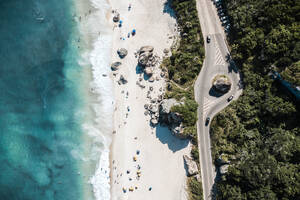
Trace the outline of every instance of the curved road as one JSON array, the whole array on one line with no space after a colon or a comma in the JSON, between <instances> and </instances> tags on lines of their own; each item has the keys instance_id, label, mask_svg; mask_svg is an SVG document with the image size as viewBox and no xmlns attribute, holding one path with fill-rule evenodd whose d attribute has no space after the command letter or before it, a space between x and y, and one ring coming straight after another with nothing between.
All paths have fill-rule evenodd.
<instances>
[{"instance_id":1,"label":"curved road","mask_svg":"<svg viewBox=\"0 0 300 200\"><path fill-rule=\"evenodd\" d=\"M199 105L198 112L198 118L197 127L198 139L199 157L201 170L203 191L204 200L213 199L212 195L212 191L216 175L216 173L212 159L209 129L209 125L205 127L205 121L207 117L213 118L216 114L229 105L230 102L227 102L227 98L233 94L236 100L242 92L242 88L240 86L240 76L233 62L229 61L229 62L226 61L229 54L229 51L226 45L226 38L222 27L215 8L211 0L197 0L197 8L203 36L205 40L205 58L201 71L196 81L194 90L195 94L195 98ZM212 79L219 74L223 74L227 76L231 79L232 85L231 90L225 95L218 97L211 91ZM209 34L211 38L210 44L206 42L206 38Z\"/></svg>"}]
</instances>

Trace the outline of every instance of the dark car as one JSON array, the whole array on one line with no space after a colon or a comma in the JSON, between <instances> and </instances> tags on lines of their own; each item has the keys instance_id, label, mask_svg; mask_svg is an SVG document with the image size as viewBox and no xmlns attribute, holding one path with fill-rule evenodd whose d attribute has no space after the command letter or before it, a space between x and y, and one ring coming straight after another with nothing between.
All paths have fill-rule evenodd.
<instances>
[{"instance_id":1,"label":"dark car","mask_svg":"<svg viewBox=\"0 0 300 200\"><path fill-rule=\"evenodd\" d=\"M211 36L207 36L207 43L210 43L211 38L209 37Z\"/></svg>"},{"instance_id":2,"label":"dark car","mask_svg":"<svg viewBox=\"0 0 300 200\"><path fill-rule=\"evenodd\" d=\"M223 16L219 18L221 19L219 20L223 21L228 20L228 16Z\"/></svg>"},{"instance_id":3,"label":"dark car","mask_svg":"<svg viewBox=\"0 0 300 200\"><path fill-rule=\"evenodd\" d=\"M229 102L233 99L234 96L232 95L226 100Z\"/></svg>"},{"instance_id":4,"label":"dark car","mask_svg":"<svg viewBox=\"0 0 300 200\"><path fill-rule=\"evenodd\" d=\"M219 17L224 17L225 15L225 13L224 12L220 12L219 15Z\"/></svg>"},{"instance_id":5,"label":"dark car","mask_svg":"<svg viewBox=\"0 0 300 200\"><path fill-rule=\"evenodd\" d=\"M229 24L229 20L225 20L222 22L222 26L230 25Z\"/></svg>"},{"instance_id":6,"label":"dark car","mask_svg":"<svg viewBox=\"0 0 300 200\"><path fill-rule=\"evenodd\" d=\"M221 0L214 0L213 3L216 4L221 2Z\"/></svg>"},{"instance_id":7,"label":"dark car","mask_svg":"<svg viewBox=\"0 0 300 200\"><path fill-rule=\"evenodd\" d=\"M210 121L210 117L207 117L205 122L205 126L207 126L208 125Z\"/></svg>"},{"instance_id":8,"label":"dark car","mask_svg":"<svg viewBox=\"0 0 300 200\"><path fill-rule=\"evenodd\" d=\"M219 2L215 4L217 8L220 7L222 7L222 3L220 2Z\"/></svg>"},{"instance_id":9,"label":"dark car","mask_svg":"<svg viewBox=\"0 0 300 200\"><path fill-rule=\"evenodd\" d=\"M217 8L218 13L221 12L225 11L224 10L222 7L222 6L218 7Z\"/></svg>"}]
</instances>

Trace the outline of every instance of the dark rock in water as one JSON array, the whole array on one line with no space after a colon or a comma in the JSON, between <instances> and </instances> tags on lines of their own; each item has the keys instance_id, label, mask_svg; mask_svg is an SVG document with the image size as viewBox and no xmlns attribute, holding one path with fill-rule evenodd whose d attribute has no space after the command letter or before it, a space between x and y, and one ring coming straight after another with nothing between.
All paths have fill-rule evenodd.
<instances>
[{"instance_id":1,"label":"dark rock in water","mask_svg":"<svg viewBox=\"0 0 300 200\"><path fill-rule=\"evenodd\" d=\"M112 62L111 69L113 71L115 71L119 69L119 66L123 63L119 62L114 62L113 64Z\"/></svg>"},{"instance_id":2,"label":"dark rock in water","mask_svg":"<svg viewBox=\"0 0 300 200\"><path fill-rule=\"evenodd\" d=\"M231 87L231 83L228 77L224 75L219 75L217 76L216 76L214 80L213 85L214 90L216 90L218 92L223 93L223 94L228 92L229 91Z\"/></svg>"},{"instance_id":3,"label":"dark rock in water","mask_svg":"<svg viewBox=\"0 0 300 200\"><path fill-rule=\"evenodd\" d=\"M125 48L121 48L117 50L117 52L120 58L125 58L123 57L127 56L128 52Z\"/></svg>"}]
</instances>

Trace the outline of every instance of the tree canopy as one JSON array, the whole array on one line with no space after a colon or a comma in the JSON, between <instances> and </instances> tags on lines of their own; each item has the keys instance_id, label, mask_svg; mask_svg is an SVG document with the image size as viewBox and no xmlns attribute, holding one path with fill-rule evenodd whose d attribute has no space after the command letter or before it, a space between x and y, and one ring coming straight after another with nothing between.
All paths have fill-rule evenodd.
<instances>
[{"instance_id":1,"label":"tree canopy","mask_svg":"<svg viewBox=\"0 0 300 200\"><path fill-rule=\"evenodd\" d=\"M244 88L243 95L236 101L215 117L211 126L211 133L214 159L217 160L221 155L225 155L230 161L230 166L228 171L217 184L217 199L298 199L300 194L300 124L299 103L276 81L270 78L268 74L272 68L278 71L284 79L297 86L300 86L300 60L300 0L262 0L258 1L248 0L224 0L223 3L232 25L229 40L233 59L239 67L243 76Z\"/></svg>"}]
</instances>

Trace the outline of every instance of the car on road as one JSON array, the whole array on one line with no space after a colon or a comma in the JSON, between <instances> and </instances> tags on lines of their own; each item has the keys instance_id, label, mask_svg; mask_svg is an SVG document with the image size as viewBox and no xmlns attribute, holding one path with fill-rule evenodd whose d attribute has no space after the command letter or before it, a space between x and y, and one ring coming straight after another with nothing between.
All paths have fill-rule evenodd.
<instances>
[{"instance_id":1,"label":"car on road","mask_svg":"<svg viewBox=\"0 0 300 200\"><path fill-rule=\"evenodd\" d=\"M225 15L225 13L223 12L219 12L219 17L224 17Z\"/></svg>"},{"instance_id":2,"label":"car on road","mask_svg":"<svg viewBox=\"0 0 300 200\"><path fill-rule=\"evenodd\" d=\"M221 3L221 0L214 0L213 2L214 4Z\"/></svg>"},{"instance_id":3,"label":"car on road","mask_svg":"<svg viewBox=\"0 0 300 200\"><path fill-rule=\"evenodd\" d=\"M225 20L222 22L222 26L225 26L229 24L229 20Z\"/></svg>"},{"instance_id":4,"label":"car on road","mask_svg":"<svg viewBox=\"0 0 300 200\"><path fill-rule=\"evenodd\" d=\"M207 43L210 43L211 38L209 37L211 36L207 36Z\"/></svg>"},{"instance_id":5,"label":"car on road","mask_svg":"<svg viewBox=\"0 0 300 200\"><path fill-rule=\"evenodd\" d=\"M210 117L207 117L205 122L205 126L207 126L208 125L210 121Z\"/></svg>"},{"instance_id":6,"label":"car on road","mask_svg":"<svg viewBox=\"0 0 300 200\"><path fill-rule=\"evenodd\" d=\"M225 33L229 33L230 29L230 24L228 24L224 29Z\"/></svg>"},{"instance_id":7,"label":"car on road","mask_svg":"<svg viewBox=\"0 0 300 200\"><path fill-rule=\"evenodd\" d=\"M221 19L219 20L223 21L228 20L228 17L226 16L224 16L219 18Z\"/></svg>"},{"instance_id":8,"label":"car on road","mask_svg":"<svg viewBox=\"0 0 300 200\"><path fill-rule=\"evenodd\" d=\"M226 100L229 102L233 99L234 96L232 95Z\"/></svg>"}]
</instances>

